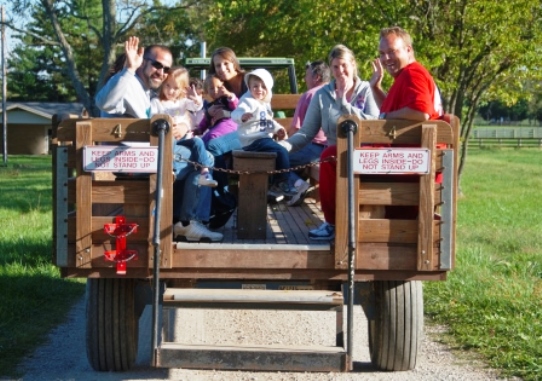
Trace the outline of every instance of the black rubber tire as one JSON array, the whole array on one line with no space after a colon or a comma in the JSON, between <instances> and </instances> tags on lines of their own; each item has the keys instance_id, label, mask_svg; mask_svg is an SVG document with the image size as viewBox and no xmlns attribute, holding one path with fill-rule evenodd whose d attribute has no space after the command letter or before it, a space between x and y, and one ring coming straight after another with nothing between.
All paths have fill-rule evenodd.
<instances>
[{"instance_id":1,"label":"black rubber tire","mask_svg":"<svg viewBox=\"0 0 542 381\"><path fill-rule=\"evenodd\" d=\"M134 294L135 280L131 279L87 279L86 330L86 345L88 362L95 371L127 371L135 364L138 348L138 318L136 314Z\"/></svg>"},{"instance_id":2,"label":"black rubber tire","mask_svg":"<svg viewBox=\"0 0 542 381\"><path fill-rule=\"evenodd\" d=\"M417 356L423 333L423 292L422 281L374 281L373 286L375 301L375 310L374 319L369 319L369 347L372 363L375 368L386 371L403 371L412 370L416 367Z\"/></svg>"}]
</instances>

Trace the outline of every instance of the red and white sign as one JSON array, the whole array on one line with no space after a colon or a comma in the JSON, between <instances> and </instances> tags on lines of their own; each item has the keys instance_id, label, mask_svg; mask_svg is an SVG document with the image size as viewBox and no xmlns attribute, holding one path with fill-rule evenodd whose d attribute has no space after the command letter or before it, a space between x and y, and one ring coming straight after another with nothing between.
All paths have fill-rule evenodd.
<instances>
[{"instance_id":1,"label":"red and white sign","mask_svg":"<svg viewBox=\"0 0 542 381\"><path fill-rule=\"evenodd\" d=\"M428 174L430 167L430 150L422 148L386 148L384 149L356 149L354 153L353 172L359 174Z\"/></svg>"},{"instance_id":2,"label":"red and white sign","mask_svg":"<svg viewBox=\"0 0 542 381\"><path fill-rule=\"evenodd\" d=\"M144 147L116 146L107 146L85 146L83 150L83 167L84 171L91 172L99 171L116 172L141 173L156 173L158 161L158 148L150 146Z\"/></svg>"}]
</instances>

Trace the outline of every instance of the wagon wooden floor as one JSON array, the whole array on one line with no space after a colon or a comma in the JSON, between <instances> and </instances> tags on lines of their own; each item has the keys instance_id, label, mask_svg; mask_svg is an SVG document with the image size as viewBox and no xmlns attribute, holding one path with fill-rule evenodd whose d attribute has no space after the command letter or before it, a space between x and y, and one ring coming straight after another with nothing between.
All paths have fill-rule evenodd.
<instances>
[{"instance_id":1,"label":"wagon wooden floor","mask_svg":"<svg viewBox=\"0 0 542 381\"><path fill-rule=\"evenodd\" d=\"M237 212L233 215L225 226L217 231L224 234L223 244L276 244L313 245L322 242L312 241L308 239L308 231L317 227L323 222L323 214L317 202L311 198L306 198L302 206L290 207L284 203L272 204L267 206L267 230L266 239L238 239L236 226L237 216Z\"/></svg>"}]
</instances>

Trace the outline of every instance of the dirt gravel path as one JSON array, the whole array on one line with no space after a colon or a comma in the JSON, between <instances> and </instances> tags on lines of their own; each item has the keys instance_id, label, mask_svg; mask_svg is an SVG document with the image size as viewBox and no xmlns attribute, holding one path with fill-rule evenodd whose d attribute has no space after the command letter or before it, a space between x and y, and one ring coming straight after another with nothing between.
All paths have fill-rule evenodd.
<instances>
[{"instance_id":1,"label":"dirt gravel path","mask_svg":"<svg viewBox=\"0 0 542 381\"><path fill-rule=\"evenodd\" d=\"M402 381L467 380L471 381L500 380L494 371L484 368L479 364L454 356L448 348L431 338L438 337L437 328L427 327L417 367L414 371L388 373L374 371L371 366L366 333L367 322L360 307L355 309L354 360L355 371L350 373L319 373L223 371L213 371L178 369L154 369L149 367L150 357L150 344L151 310L147 306L140 321L140 345L136 367L128 373L95 373L87 363L85 344L85 303L82 299L71 310L65 323L52 331L46 344L39 348L19 366L23 374L22 381L72 381L168 380L191 381L217 380L228 381L282 381L289 380L304 381L345 380L358 381L365 380ZM316 344L333 345L335 318L333 312L252 311L176 310L176 325L173 333L176 340L193 343L239 343L246 342L254 344Z\"/></svg>"}]
</instances>

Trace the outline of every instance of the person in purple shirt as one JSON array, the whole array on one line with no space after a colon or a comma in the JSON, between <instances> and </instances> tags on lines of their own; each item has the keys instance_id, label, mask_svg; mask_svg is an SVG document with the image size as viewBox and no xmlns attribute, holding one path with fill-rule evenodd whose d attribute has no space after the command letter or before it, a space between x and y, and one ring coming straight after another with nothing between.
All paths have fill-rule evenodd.
<instances>
[{"instance_id":1,"label":"person in purple shirt","mask_svg":"<svg viewBox=\"0 0 542 381\"><path fill-rule=\"evenodd\" d=\"M330 70L328 65L324 61L318 60L311 63L306 64L305 82L308 90L301 96L296 107L289 133L290 137L300 129L313 96L322 86L329 82L330 78ZM321 153L327 145L327 139L321 129L310 143L300 150L290 154L290 166L293 167L319 161ZM295 172L290 172L289 180L290 186L296 188L297 194L287 201L287 206L297 206L301 204L309 187L308 182L303 179Z\"/></svg>"}]
</instances>

